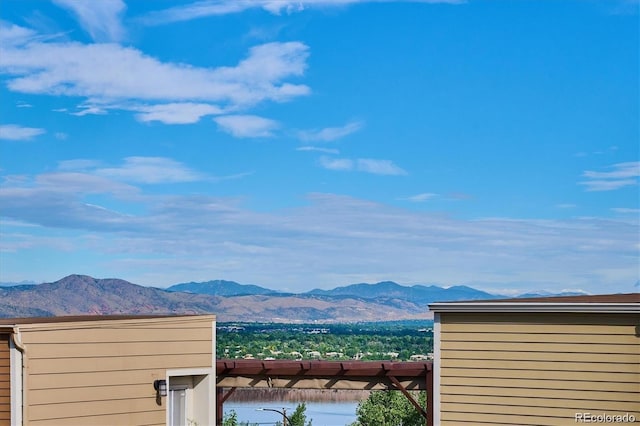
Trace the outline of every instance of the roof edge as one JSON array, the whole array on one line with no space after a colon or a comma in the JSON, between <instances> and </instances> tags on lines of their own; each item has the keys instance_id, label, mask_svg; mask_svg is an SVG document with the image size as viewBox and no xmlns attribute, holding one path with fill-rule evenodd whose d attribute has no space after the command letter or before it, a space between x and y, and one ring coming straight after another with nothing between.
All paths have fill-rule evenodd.
<instances>
[{"instance_id":1,"label":"roof edge","mask_svg":"<svg viewBox=\"0 0 640 426\"><path fill-rule=\"evenodd\" d=\"M640 304L636 303L579 303L535 302L442 302L440 303L433 303L428 305L430 311L435 312L473 312L477 313L486 312L501 312L562 313L640 313Z\"/></svg>"}]
</instances>

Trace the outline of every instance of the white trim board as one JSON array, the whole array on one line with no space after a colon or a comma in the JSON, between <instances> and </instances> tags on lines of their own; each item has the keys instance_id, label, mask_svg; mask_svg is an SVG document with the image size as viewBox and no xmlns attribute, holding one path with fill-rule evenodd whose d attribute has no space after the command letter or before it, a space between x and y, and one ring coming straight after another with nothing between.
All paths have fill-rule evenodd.
<instances>
[{"instance_id":1,"label":"white trim board","mask_svg":"<svg viewBox=\"0 0 640 426\"><path fill-rule=\"evenodd\" d=\"M484 312L520 312L581 313L640 313L640 303L563 303L541 302L489 302L446 302L429 304L429 310L433 312L473 312L477 313Z\"/></svg>"}]
</instances>

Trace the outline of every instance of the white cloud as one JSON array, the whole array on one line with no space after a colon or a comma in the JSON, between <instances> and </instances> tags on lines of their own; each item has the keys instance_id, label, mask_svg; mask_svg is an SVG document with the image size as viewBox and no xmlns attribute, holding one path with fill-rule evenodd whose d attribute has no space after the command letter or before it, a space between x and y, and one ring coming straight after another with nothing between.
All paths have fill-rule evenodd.
<instances>
[{"instance_id":1,"label":"white cloud","mask_svg":"<svg viewBox=\"0 0 640 426\"><path fill-rule=\"evenodd\" d=\"M45 133L46 131L40 128L24 127L19 125L11 124L5 125L0 125L0 139L11 140L28 140L32 139L37 136Z\"/></svg>"},{"instance_id":2,"label":"white cloud","mask_svg":"<svg viewBox=\"0 0 640 426\"><path fill-rule=\"evenodd\" d=\"M167 124L189 124L198 122L203 116L220 114L223 111L218 107L210 104L192 103L179 103L161 104L149 106L139 107L140 113L136 114L136 119L142 122L158 121Z\"/></svg>"},{"instance_id":3,"label":"white cloud","mask_svg":"<svg viewBox=\"0 0 640 426\"><path fill-rule=\"evenodd\" d=\"M63 195L67 198L74 198L80 195L87 194L132 194L137 192L137 189L127 184L121 183L107 177L99 176L93 173L69 171L60 171L36 176L34 187L22 188L25 191L31 191L35 194L55 193L59 196Z\"/></svg>"},{"instance_id":4,"label":"white cloud","mask_svg":"<svg viewBox=\"0 0 640 426\"><path fill-rule=\"evenodd\" d=\"M306 86L285 81L289 78L302 76L305 71L308 47L301 42L269 43L252 47L245 58L235 66L197 67L179 63L164 62L149 56L134 48L111 44L83 44L75 42L47 42L35 41L24 45L3 45L0 49L0 71L8 75L7 86L12 92L88 98L89 102L80 105L83 110L76 115L104 113L107 109L114 108L138 110L141 102L166 104L179 103L213 103L240 108L247 108L263 101L286 101L296 97L310 94L310 89ZM118 64L118 72L113 72L113 64ZM166 115L157 115L166 119Z\"/></svg>"},{"instance_id":5,"label":"white cloud","mask_svg":"<svg viewBox=\"0 0 640 426\"><path fill-rule=\"evenodd\" d=\"M384 175L406 175L407 172L393 163L393 162L389 160L369 159L358 159L356 163L356 169L359 171L375 174Z\"/></svg>"},{"instance_id":6,"label":"white cloud","mask_svg":"<svg viewBox=\"0 0 640 426\"><path fill-rule=\"evenodd\" d=\"M322 167L330 170L349 171L356 171L381 175L405 175L408 173L389 160L371 159L361 159L333 158L324 156L320 158L319 162Z\"/></svg>"},{"instance_id":7,"label":"white cloud","mask_svg":"<svg viewBox=\"0 0 640 426\"><path fill-rule=\"evenodd\" d=\"M356 132L363 127L363 123L358 121L348 123L340 127L329 127L318 130L313 130L299 131L298 136L300 139L307 142L312 141L333 141L339 139Z\"/></svg>"},{"instance_id":8,"label":"white cloud","mask_svg":"<svg viewBox=\"0 0 640 426\"><path fill-rule=\"evenodd\" d=\"M139 19L144 23L150 25L155 25L173 22L178 22L211 16L217 16L238 13L253 7L259 7L259 1L236 0L238 1L200 1L167 9L152 12Z\"/></svg>"},{"instance_id":9,"label":"white cloud","mask_svg":"<svg viewBox=\"0 0 640 426\"><path fill-rule=\"evenodd\" d=\"M599 172L601 171L584 171L583 176L588 179L579 183L585 186L587 191L609 191L619 189L628 186L637 185L640 174L640 162L626 162L624 163L618 163L611 166L609 171Z\"/></svg>"},{"instance_id":10,"label":"white cloud","mask_svg":"<svg viewBox=\"0 0 640 426\"><path fill-rule=\"evenodd\" d=\"M298 151L320 152L322 153L329 154L339 154L339 150L335 149L319 147L309 146L302 146L295 149Z\"/></svg>"},{"instance_id":11,"label":"white cloud","mask_svg":"<svg viewBox=\"0 0 640 426\"><path fill-rule=\"evenodd\" d=\"M178 183L200 181L208 179L205 175L191 169L179 162L169 158L161 157L127 157L120 166L106 166L99 161L88 159L79 159L62 161L58 163L58 170L64 173L77 173L88 174L116 181L122 181L130 183L156 184L167 183Z\"/></svg>"},{"instance_id":12,"label":"white cloud","mask_svg":"<svg viewBox=\"0 0 640 426\"><path fill-rule=\"evenodd\" d=\"M104 115L108 114L108 108L101 106L85 104L79 105L80 110L69 114L80 117L87 115ZM63 110L59 112L64 112Z\"/></svg>"},{"instance_id":13,"label":"white cloud","mask_svg":"<svg viewBox=\"0 0 640 426\"><path fill-rule=\"evenodd\" d=\"M13 46L22 45L27 42L36 38L37 37L37 33L31 29L25 28L3 20L0 20L0 46Z\"/></svg>"},{"instance_id":14,"label":"white cloud","mask_svg":"<svg viewBox=\"0 0 640 426\"><path fill-rule=\"evenodd\" d=\"M94 173L98 175L121 181L150 184L171 183L190 182L202 180L206 178L199 173L172 159L160 157L129 157L124 159L124 164L118 167L102 168L96 169Z\"/></svg>"},{"instance_id":15,"label":"white cloud","mask_svg":"<svg viewBox=\"0 0 640 426\"><path fill-rule=\"evenodd\" d=\"M344 158L332 158L324 156L319 159L320 164L323 168L331 170L350 171L354 169L354 161Z\"/></svg>"},{"instance_id":16,"label":"white cloud","mask_svg":"<svg viewBox=\"0 0 640 426\"><path fill-rule=\"evenodd\" d=\"M416 202L425 202L434 198L438 196L438 194L432 193L421 193L406 198L407 201Z\"/></svg>"},{"instance_id":17,"label":"white cloud","mask_svg":"<svg viewBox=\"0 0 640 426\"><path fill-rule=\"evenodd\" d=\"M585 171L582 175L588 178L599 179L618 179L623 178L636 177L640 176L640 162L627 162L615 164L611 167L613 170L605 172Z\"/></svg>"},{"instance_id":18,"label":"white cloud","mask_svg":"<svg viewBox=\"0 0 640 426\"><path fill-rule=\"evenodd\" d=\"M123 39L125 32L121 22L121 16L127 7L122 0L53 0L57 5L71 11L78 20L80 24L90 35L94 40L102 42L109 41L119 41Z\"/></svg>"},{"instance_id":19,"label":"white cloud","mask_svg":"<svg viewBox=\"0 0 640 426\"><path fill-rule=\"evenodd\" d=\"M617 213L624 214L640 214L640 209L634 208L611 208L611 210Z\"/></svg>"},{"instance_id":20,"label":"white cloud","mask_svg":"<svg viewBox=\"0 0 640 426\"><path fill-rule=\"evenodd\" d=\"M71 171L84 171L94 169L100 166L101 163L99 161L87 159L77 159L73 160L69 160L61 161L58 164L58 170Z\"/></svg>"},{"instance_id":21,"label":"white cloud","mask_svg":"<svg viewBox=\"0 0 640 426\"><path fill-rule=\"evenodd\" d=\"M362 3L404 2L423 3L437 3L460 4L465 0L298 0L294 1L284 0L204 0L163 10L152 12L141 18L142 22L149 25L156 25L191 20L211 16L218 16L242 12L249 9L261 8L275 15L302 11L310 7L328 8L333 7L342 7L353 4Z\"/></svg>"},{"instance_id":22,"label":"white cloud","mask_svg":"<svg viewBox=\"0 0 640 426\"><path fill-rule=\"evenodd\" d=\"M273 136L273 131L280 127L276 121L253 115L227 115L214 118L214 121L220 126L222 130L238 138L248 138L271 137Z\"/></svg>"},{"instance_id":23,"label":"white cloud","mask_svg":"<svg viewBox=\"0 0 640 426\"><path fill-rule=\"evenodd\" d=\"M619 189L628 186L632 186L637 184L637 179L617 179L615 180L593 180L589 181L581 182L581 184L587 186L586 191L610 191Z\"/></svg>"},{"instance_id":24,"label":"white cloud","mask_svg":"<svg viewBox=\"0 0 640 426\"><path fill-rule=\"evenodd\" d=\"M506 218L467 220L403 209L361 199L333 194L309 194L307 205L276 211L254 211L244 207L236 200L205 195L151 194L106 176L94 174L97 172L50 174L29 178L31 184L3 184L0 188L0 202L5 219L42 226L32 236L25 231L11 239L14 247L29 246L31 239L57 237L64 230L64 240L77 250L100 258L100 263L136 282L161 285L192 278L195 270L204 279L220 277L278 287L286 285L301 291L387 277L402 283L440 283L446 285L483 282L497 288L517 288L522 291L543 288L580 288L597 294L605 286L612 291L630 291L638 278L637 218L606 220L591 218L575 218L564 220L513 220ZM108 205L99 206L95 201L83 200L86 193L119 197L128 196L137 214L123 214ZM78 260L69 259L69 268Z\"/></svg>"}]
</instances>

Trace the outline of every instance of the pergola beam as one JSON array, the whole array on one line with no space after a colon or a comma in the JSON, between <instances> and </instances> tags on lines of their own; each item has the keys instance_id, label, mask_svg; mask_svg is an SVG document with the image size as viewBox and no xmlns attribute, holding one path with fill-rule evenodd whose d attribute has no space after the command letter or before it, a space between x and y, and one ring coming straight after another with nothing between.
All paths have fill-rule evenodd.
<instances>
[{"instance_id":1,"label":"pergola beam","mask_svg":"<svg viewBox=\"0 0 640 426\"><path fill-rule=\"evenodd\" d=\"M222 360L216 362L218 396L218 408L222 412L222 404L236 387L259 388L337 389L350 390L387 390L396 388L402 392L427 420L427 425L432 426L433 418L433 374L432 362L344 361L238 360ZM426 411L412 396L408 390L428 390ZM220 392L223 387L233 388L226 396Z\"/></svg>"}]
</instances>

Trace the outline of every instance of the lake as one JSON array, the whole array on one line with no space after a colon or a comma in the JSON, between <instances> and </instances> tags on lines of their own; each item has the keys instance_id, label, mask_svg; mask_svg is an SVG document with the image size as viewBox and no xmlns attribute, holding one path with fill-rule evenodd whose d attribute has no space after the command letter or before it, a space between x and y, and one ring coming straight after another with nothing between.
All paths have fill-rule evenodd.
<instances>
[{"instance_id":1,"label":"lake","mask_svg":"<svg viewBox=\"0 0 640 426\"><path fill-rule=\"evenodd\" d=\"M357 420L356 414L357 402L307 402L306 408L307 421L312 420L313 426L345 426ZM254 424L267 425L273 425L278 421L282 422L282 416L276 412L268 411L258 411L259 408L269 408L281 411L283 407L286 408L288 416L293 413L298 403L275 402L277 403L261 402L229 402L224 404L224 412L229 413L232 409L237 413L239 422L248 421Z\"/></svg>"}]
</instances>

